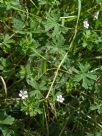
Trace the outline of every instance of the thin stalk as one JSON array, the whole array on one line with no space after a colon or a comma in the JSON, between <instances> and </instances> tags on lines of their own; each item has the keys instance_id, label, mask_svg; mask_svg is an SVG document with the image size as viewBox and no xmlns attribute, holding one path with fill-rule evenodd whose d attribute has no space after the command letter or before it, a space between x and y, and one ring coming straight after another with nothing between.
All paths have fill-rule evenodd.
<instances>
[{"instance_id":1,"label":"thin stalk","mask_svg":"<svg viewBox=\"0 0 102 136\"><path fill-rule=\"evenodd\" d=\"M45 106L44 107L44 112L46 124L47 134L47 136L49 136L49 127L47 117Z\"/></svg>"},{"instance_id":2,"label":"thin stalk","mask_svg":"<svg viewBox=\"0 0 102 136\"><path fill-rule=\"evenodd\" d=\"M7 96L7 87L4 79L1 75L0 78L2 82L4 88L5 94L6 98Z\"/></svg>"},{"instance_id":3,"label":"thin stalk","mask_svg":"<svg viewBox=\"0 0 102 136\"><path fill-rule=\"evenodd\" d=\"M52 89L56 79L60 68L64 62L66 58L68 53L66 53L64 57L60 63L55 73L55 75L52 82L49 90L46 96L46 100L48 98L50 93Z\"/></svg>"},{"instance_id":4,"label":"thin stalk","mask_svg":"<svg viewBox=\"0 0 102 136\"><path fill-rule=\"evenodd\" d=\"M46 96L46 100L49 96L50 92L51 92L56 79L58 75L59 70L62 65L67 57L68 53L68 51L64 56L57 69L55 73L55 75L52 82L48 92ZM75 29L74 35L69 47L70 51L72 49L73 43L75 39L77 33L77 29L80 15L81 9L81 2L82 1L78 0L78 15Z\"/></svg>"}]
</instances>

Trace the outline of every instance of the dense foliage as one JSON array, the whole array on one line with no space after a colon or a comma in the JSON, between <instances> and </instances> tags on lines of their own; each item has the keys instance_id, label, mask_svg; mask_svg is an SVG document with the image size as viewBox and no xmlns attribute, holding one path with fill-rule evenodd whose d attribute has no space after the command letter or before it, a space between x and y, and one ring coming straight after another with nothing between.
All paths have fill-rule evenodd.
<instances>
[{"instance_id":1,"label":"dense foliage","mask_svg":"<svg viewBox=\"0 0 102 136\"><path fill-rule=\"evenodd\" d=\"M102 0L30 0L0 0L0 135L7 136L102 136L102 29Z\"/></svg>"}]
</instances>

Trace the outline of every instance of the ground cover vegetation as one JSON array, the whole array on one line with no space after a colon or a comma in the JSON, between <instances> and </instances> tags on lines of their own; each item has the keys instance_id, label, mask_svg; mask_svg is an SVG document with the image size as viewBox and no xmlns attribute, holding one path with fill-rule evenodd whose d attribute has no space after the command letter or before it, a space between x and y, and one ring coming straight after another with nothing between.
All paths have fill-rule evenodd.
<instances>
[{"instance_id":1,"label":"ground cover vegetation","mask_svg":"<svg viewBox=\"0 0 102 136\"><path fill-rule=\"evenodd\" d=\"M102 136L102 0L0 0L0 135L3 136Z\"/></svg>"}]
</instances>

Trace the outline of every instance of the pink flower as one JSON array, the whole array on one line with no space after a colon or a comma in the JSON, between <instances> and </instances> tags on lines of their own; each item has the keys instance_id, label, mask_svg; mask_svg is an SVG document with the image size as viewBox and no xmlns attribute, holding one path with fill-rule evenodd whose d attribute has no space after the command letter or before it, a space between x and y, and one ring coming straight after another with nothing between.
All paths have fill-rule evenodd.
<instances>
[{"instance_id":1,"label":"pink flower","mask_svg":"<svg viewBox=\"0 0 102 136\"><path fill-rule=\"evenodd\" d=\"M87 21L86 19L83 23L84 27L88 29L89 27L88 19Z\"/></svg>"},{"instance_id":2,"label":"pink flower","mask_svg":"<svg viewBox=\"0 0 102 136\"><path fill-rule=\"evenodd\" d=\"M99 15L99 11L95 11L97 12L94 12L93 16L95 20L96 19L97 20Z\"/></svg>"},{"instance_id":3,"label":"pink flower","mask_svg":"<svg viewBox=\"0 0 102 136\"><path fill-rule=\"evenodd\" d=\"M57 97L57 101L61 103L63 103L64 99L62 96L63 95L58 95Z\"/></svg>"},{"instance_id":4,"label":"pink flower","mask_svg":"<svg viewBox=\"0 0 102 136\"><path fill-rule=\"evenodd\" d=\"M20 98L24 99L28 98L28 92L26 91L20 90L19 97L22 97Z\"/></svg>"}]
</instances>

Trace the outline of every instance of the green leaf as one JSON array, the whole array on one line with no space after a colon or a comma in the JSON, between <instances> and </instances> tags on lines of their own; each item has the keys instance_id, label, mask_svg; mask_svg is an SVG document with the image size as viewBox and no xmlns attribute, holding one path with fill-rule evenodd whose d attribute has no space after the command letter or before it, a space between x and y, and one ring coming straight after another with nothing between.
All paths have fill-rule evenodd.
<instances>
[{"instance_id":1,"label":"green leaf","mask_svg":"<svg viewBox=\"0 0 102 136\"><path fill-rule=\"evenodd\" d=\"M43 62L42 63L42 74L45 74L47 70L47 62L45 61Z\"/></svg>"},{"instance_id":2,"label":"green leaf","mask_svg":"<svg viewBox=\"0 0 102 136\"><path fill-rule=\"evenodd\" d=\"M0 129L3 135L4 136L12 136L14 134L13 130L12 130L9 128L3 125L0 125Z\"/></svg>"},{"instance_id":3,"label":"green leaf","mask_svg":"<svg viewBox=\"0 0 102 136\"><path fill-rule=\"evenodd\" d=\"M36 84L35 78L34 80L32 77L27 77L26 80L28 84L34 88L35 88Z\"/></svg>"},{"instance_id":4,"label":"green leaf","mask_svg":"<svg viewBox=\"0 0 102 136\"><path fill-rule=\"evenodd\" d=\"M89 84L90 84L89 80L85 77L83 77L83 79L82 86L86 89L88 89Z\"/></svg>"},{"instance_id":5,"label":"green leaf","mask_svg":"<svg viewBox=\"0 0 102 136\"><path fill-rule=\"evenodd\" d=\"M24 23L21 19L13 18L13 28L14 26L15 30L19 30L18 31L23 29L24 25Z\"/></svg>"},{"instance_id":6,"label":"green leaf","mask_svg":"<svg viewBox=\"0 0 102 136\"><path fill-rule=\"evenodd\" d=\"M0 113L0 124L8 125L12 125L14 121L14 118L9 115L5 114L7 113L1 112Z\"/></svg>"},{"instance_id":7,"label":"green leaf","mask_svg":"<svg viewBox=\"0 0 102 136\"><path fill-rule=\"evenodd\" d=\"M97 79L97 76L95 75L91 72L89 72L90 66L91 65L85 64L86 65L80 64L79 66L80 70L79 73L76 74L74 80L74 81L78 82L82 81L82 87L84 87L86 89L91 89L91 85L92 86L94 82L93 81Z\"/></svg>"},{"instance_id":8,"label":"green leaf","mask_svg":"<svg viewBox=\"0 0 102 136\"><path fill-rule=\"evenodd\" d=\"M4 35L3 39L3 43L6 47L10 48L12 42L13 43L14 43L14 39L13 41L10 36L7 34L5 35Z\"/></svg>"},{"instance_id":9,"label":"green leaf","mask_svg":"<svg viewBox=\"0 0 102 136\"><path fill-rule=\"evenodd\" d=\"M13 124L14 120L14 118L9 115L10 116L7 116L4 120L0 121L0 124L11 125Z\"/></svg>"},{"instance_id":10,"label":"green leaf","mask_svg":"<svg viewBox=\"0 0 102 136\"><path fill-rule=\"evenodd\" d=\"M88 73L87 76L89 78L95 80L97 79L97 75L91 74L93 73Z\"/></svg>"}]
</instances>

